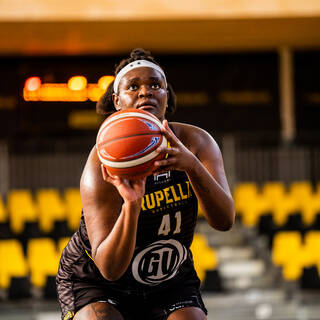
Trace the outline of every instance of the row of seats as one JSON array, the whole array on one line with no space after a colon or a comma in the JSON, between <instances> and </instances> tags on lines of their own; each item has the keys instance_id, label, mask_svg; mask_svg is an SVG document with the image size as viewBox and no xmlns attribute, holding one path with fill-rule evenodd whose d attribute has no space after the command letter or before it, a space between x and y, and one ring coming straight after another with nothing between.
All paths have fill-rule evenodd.
<instances>
[{"instance_id":1,"label":"row of seats","mask_svg":"<svg viewBox=\"0 0 320 320\"><path fill-rule=\"evenodd\" d=\"M50 188L47 189L39 189L34 192L27 189L14 189L9 191L6 200L0 195L0 239L9 238L8 233L3 231L3 227L8 226L9 232L13 232L13 237L25 234L27 238L37 237L45 235L52 236L52 233L58 228L62 229L55 238L63 236L69 236L78 228L80 220L82 207L79 188L67 188L62 194L58 189ZM204 217L200 206L198 212L199 216Z\"/></svg>"},{"instance_id":2,"label":"row of seats","mask_svg":"<svg viewBox=\"0 0 320 320\"><path fill-rule=\"evenodd\" d=\"M218 260L216 252L210 247L206 238L204 235L198 233L194 235L193 242L191 246L191 250L194 258L194 262L195 268L200 279L202 282L205 278L207 270L215 270L218 265Z\"/></svg>"},{"instance_id":3,"label":"row of seats","mask_svg":"<svg viewBox=\"0 0 320 320\"><path fill-rule=\"evenodd\" d=\"M275 265L282 267L282 274L285 280L298 280L302 275L304 267L305 268L316 266L320 275L320 231L309 231L303 236L299 231L282 231L284 232L279 232L275 235L272 248L272 260Z\"/></svg>"},{"instance_id":4,"label":"row of seats","mask_svg":"<svg viewBox=\"0 0 320 320\"><path fill-rule=\"evenodd\" d=\"M48 238L36 238L28 240L25 251L21 242L16 239L12 239L0 240L0 256L3 257L0 267L0 289L18 293L18 297L27 297L31 295L31 291L27 289L26 283L30 283L32 287L44 291L50 280L52 282L51 291L44 296L49 297L56 297L55 284L54 285L55 278L58 268L59 260L63 249L69 241L69 237L61 238L57 241L47 237ZM207 290L212 289L216 290L221 288L221 280L218 278L217 269L218 262L216 253L208 244L208 242L204 235L199 234L195 234L191 249L194 255L195 265L199 277ZM20 288L24 286L24 296L14 286L20 283L16 280L24 281ZM208 272L215 276L214 281L204 283ZM15 294L11 296L15 299Z\"/></svg>"},{"instance_id":5,"label":"row of seats","mask_svg":"<svg viewBox=\"0 0 320 320\"><path fill-rule=\"evenodd\" d=\"M195 233L192 244L190 248L192 252L194 261L194 266L199 277L201 281L201 288L203 292L220 292L224 291L223 285L218 268L219 262L217 254L214 248L211 248L205 235L199 233Z\"/></svg>"},{"instance_id":6,"label":"row of seats","mask_svg":"<svg viewBox=\"0 0 320 320\"><path fill-rule=\"evenodd\" d=\"M0 193L0 225L8 224L10 230L15 235L20 235L25 232L28 232L27 228L34 224L36 224L40 231L44 235L52 233L59 223L66 222L69 231L68 236L78 228L80 220L82 207L79 188L68 188L62 193L57 189L51 188L46 189L39 189L33 193L30 189L15 189L8 191L6 202ZM200 206L198 213L200 217L204 217ZM30 234L30 237L38 236L38 234ZM3 231L2 238L7 238Z\"/></svg>"},{"instance_id":7,"label":"row of seats","mask_svg":"<svg viewBox=\"0 0 320 320\"><path fill-rule=\"evenodd\" d=\"M317 185L313 185L308 181L297 181L287 185L282 182L267 182L261 185L253 182L240 183L234 188L233 193L237 215L244 226L257 229L259 234L265 234L269 236L269 243L271 251L272 262L281 269L282 277L287 281L297 281L302 289L320 289L320 181Z\"/></svg>"},{"instance_id":8,"label":"row of seats","mask_svg":"<svg viewBox=\"0 0 320 320\"><path fill-rule=\"evenodd\" d=\"M66 245L70 238L62 238L57 242L50 238L35 238L28 241L25 253L21 242L16 239L12 239L0 240L0 255L2 259L0 266L0 289L5 290L12 290L18 292L13 287L16 282L12 280L28 280L34 288L43 289L46 285L49 278L54 279L58 269L58 265L62 250ZM55 295L55 288L48 294L54 297ZM25 294L26 296L30 295L30 291L25 289Z\"/></svg>"},{"instance_id":9,"label":"row of seats","mask_svg":"<svg viewBox=\"0 0 320 320\"><path fill-rule=\"evenodd\" d=\"M0 197L0 223L4 224L8 222L11 231L16 235L23 233L27 224L37 223L42 233L47 234L53 230L57 222L66 221L67 227L70 231L75 231L79 224L82 206L79 189L75 188L69 188L61 195L58 189L39 189L34 194L29 190L25 189L21 190L9 190L6 201L5 202L4 197Z\"/></svg>"},{"instance_id":10,"label":"row of seats","mask_svg":"<svg viewBox=\"0 0 320 320\"><path fill-rule=\"evenodd\" d=\"M254 227L258 225L261 217L270 213L273 222L276 226L281 227L287 223L291 215L300 214L303 226L312 227L313 224L319 223L320 205L320 183L315 187L308 181L301 181L299 182L294 182L287 186L282 182L268 182L259 187L256 183L240 183L234 188L233 193L236 210L244 225L250 227Z\"/></svg>"}]
</instances>

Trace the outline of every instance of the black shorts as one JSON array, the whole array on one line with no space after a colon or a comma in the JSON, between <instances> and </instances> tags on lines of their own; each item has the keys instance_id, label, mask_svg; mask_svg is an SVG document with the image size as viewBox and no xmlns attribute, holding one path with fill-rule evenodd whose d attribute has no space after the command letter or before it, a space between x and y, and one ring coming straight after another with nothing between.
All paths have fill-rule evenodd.
<instances>
[{"instance_id":1,"label":"black shorts","mask_svg":"<svg viewBox=\"0 0 320 320\"><path fill-rule=\"evenodd\" d=\"M144 294L142 292L138 294L134 294L126 292L122 292L105 287L94 286L88 283L80 283L74 282L72 288L74 299L74 309L70 310L62 309L62 319L72 319L72 315L88 304L99 301L108 302L120 312L125 320L139 320L143 319L154 320L165 320L172 312L185 307L197 307L202 309L206 315L207 311L205 307L198 287L193 285L185 284L164 290L160 290L152 293Z\"/></svg>"},{"instance_id":2,"label":"black shorts","mask_svg":"<svg viewBox=\"0 0 320 320\"><path fill-rule=\"evenodd\" d=\"M172 278L153 286L139 284L133 280L130 272L115 282L110 282L104 279L96 266L92 260L83 250L78 241L78 237L73 237L64 251L61 257L57 279L57 291L62 313L62 319L67 320L72 319L74 314L82 308L87 305L94 302L103 301L108 302L120 312L125 320L139 320L143 319L154 320L165 320L173 311L186 307L197 307L202 309L206 315L207 311L202 300L199 289L200 285L200 281L194 269L192 260L188 259L181 265L178 273Z\"/></svg>"},{"instance_id":3,"label":"black shorts","mask_svg":"<svg viewBox=\"0 0 320 320\"><path fill-rule=\"evenodd\" d=\"M154 320L165 320L172 312L185 307L197 307L203 310L205 314L208 314L198 289L191 287L172 288L170 291L158 292L155 294L148 295L147 297L139 296L135 296L123 294L122 296L117 292L112 292L111 290L107 293L96 288L91 290L84 289L84 292L79 292L79 299L76 298L76 312L89 303L101 301L110 303L114 307L120 312L125 320L139 320L143 319Z\"/></svg>"}]
</instances>

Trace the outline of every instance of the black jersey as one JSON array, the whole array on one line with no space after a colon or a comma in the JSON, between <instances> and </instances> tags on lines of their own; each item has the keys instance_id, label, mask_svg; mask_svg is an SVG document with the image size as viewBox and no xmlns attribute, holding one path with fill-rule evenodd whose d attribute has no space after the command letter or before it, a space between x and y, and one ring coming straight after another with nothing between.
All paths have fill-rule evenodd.
<instances>
[{"instance_id":1,"label":"black jersey","mask_svg":"<svg viewBox=\"0 0 320 320\"><path fill-rule=\"evenodd\" d=\"M195 284L199 282L194 269L190 246L192 242L197 216L198 202L187 176L183 171L170 171L159 175L147 177L146 186L146 192L143 198L139 217L135 252L128 268L123 276L114 282L104 279L91 258L91 248L88 238L84 219L82 215L79 229L70 240L61 257L57 281L60 304L71 304L73 298L67 296L70 291L70 280L72 284L72 291L82 287L83 283L92 285L99 284L120 292L137 295L144 295L189 281Z\"/></svg>"}]
</instances>

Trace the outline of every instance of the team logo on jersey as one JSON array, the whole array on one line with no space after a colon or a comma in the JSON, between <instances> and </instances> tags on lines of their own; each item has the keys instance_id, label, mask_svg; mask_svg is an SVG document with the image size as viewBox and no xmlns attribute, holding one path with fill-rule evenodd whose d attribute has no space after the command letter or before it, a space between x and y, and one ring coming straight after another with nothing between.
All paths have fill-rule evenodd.
<instances>
[{"instance_id":1,"label":"team logo on jersey","mask_svg":"<svg viewBox=\"0 0 320 320\"><path fill-rule=\"evenodd\" d=\"M156 182L163 181L167 181L170 177L171 173L170 171L166 171L168 172L161 173L157 175L154 176L154 181Z\"/></svg>"},{"instance_id":2,"label":"team logo on jersey","mask_svg":"<svg viewBox=\"0 0 320 320\"><path fill-rule=\"evenodd\" d=\"M174 277L182 263L187 259L187 250L181 243L173 239L169 240L161 240L153 243L136 255L132 265L132 272L134 277L138 282L149 285L156 285L162 282L170 279Z\"/></svg>"}]
</instances>

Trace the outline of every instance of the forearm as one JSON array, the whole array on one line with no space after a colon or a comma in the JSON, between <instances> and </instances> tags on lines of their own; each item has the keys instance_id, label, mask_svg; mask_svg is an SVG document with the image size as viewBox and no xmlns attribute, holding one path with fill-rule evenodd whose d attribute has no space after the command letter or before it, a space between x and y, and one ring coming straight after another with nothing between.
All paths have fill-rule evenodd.
<instances>
[{"instance_id":1,"label":"forearm","mask_svg":"<svg viewBox=\"0 0 320 320\"><path fill-rule=\"evenodd\" d=\"M235 215L233 200L229 192L225 191L224 189L210 173L200 161L199 159L195 157L193 166L192 166L186 171L197 197L200 205L208 222L213 228L224 231L224 230L228 230L233 226Z\"/></svg>"},{"instance_id":2,"label":"forearm","mask_svg":"<svg viewBox=\"0 0 320 320\"><path fill-rule=\"evenodd\" d=\"M141 207L141 203L124 203L120 215L110 233L99 245L95 251L94 260L103 276L108 280L112 281L116 280L122 276L128 267L134 252L136 241L136 236L139 214Z\"/></svg>"}]
</instances>

